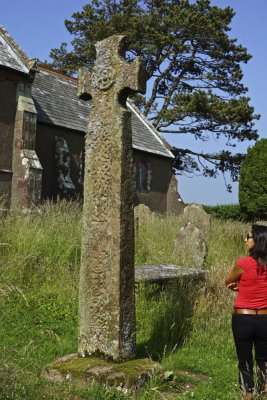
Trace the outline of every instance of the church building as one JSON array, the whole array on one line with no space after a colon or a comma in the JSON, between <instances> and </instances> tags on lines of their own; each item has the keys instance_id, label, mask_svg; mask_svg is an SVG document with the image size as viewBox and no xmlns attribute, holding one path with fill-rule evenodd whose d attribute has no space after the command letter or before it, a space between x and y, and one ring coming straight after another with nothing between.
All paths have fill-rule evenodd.
<instances>
[{"instance_id":1,"label":"church building","mask_svg":"<svg viewBox=\"0 0 267 400\"><path fill-rule=\"evenodd\" d=\"M84 146L87 123L90 116L90 103L77 98L77 79L37 65L35 61L30 59L0 25L0 201L4 201L7 207L20 208L28 208L46 199L55 200L59 198L82 198L83 192ZM145 204L153 211L164 213L180 213L185 205L177 192L177 181L172 169L173 154L171 148L134 104L128 99L127 106L131 113L132 125L132 140L135 178L136 186L134 205Z\"/></svg>"}]
</instances>

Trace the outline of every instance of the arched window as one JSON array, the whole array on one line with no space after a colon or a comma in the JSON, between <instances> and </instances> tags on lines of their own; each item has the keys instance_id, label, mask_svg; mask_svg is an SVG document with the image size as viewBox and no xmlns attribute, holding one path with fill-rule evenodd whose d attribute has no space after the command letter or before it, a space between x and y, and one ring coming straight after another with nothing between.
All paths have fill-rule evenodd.
<instances>
[{"instance_id":1,"label":"arched window","mask_svg":"<svg viewBox=\"0 0 267 400\"><path fill-rule=\"evenodd\" d=\"M63 137L55 136L55 156L57 172L57 181L58 187L60 191L63 195L67 195L71 193L75 190L75 187L70 176L70 155L68 146L66 142Z\"/></svg>"},{"instance_id":2,"label":"arched window","mask_svg":"<svg viewBox=\"0 0 267 400\"><path fill-rule=\"evenodd\" d=\"M140 192L146 192L151 190L151 180L152 176L150 164L149 162L139 162L138 169L138 188Z\"/></svg>"}]
</instances>

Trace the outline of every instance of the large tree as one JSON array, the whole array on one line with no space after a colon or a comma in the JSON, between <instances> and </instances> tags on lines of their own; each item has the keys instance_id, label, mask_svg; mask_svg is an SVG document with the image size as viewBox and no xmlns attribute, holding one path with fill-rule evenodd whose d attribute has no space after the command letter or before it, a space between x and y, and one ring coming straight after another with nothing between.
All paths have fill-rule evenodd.
<instances>
[{"instance_id":1,"label":"large tree","mask_svg":"<svg viewBox=\"0 0 267 400\"><path fill-rule=\"evenodd\" d=\"M193 2L188 0L93 0L79 12L75 12L70 20L65 21L66 28L74 37L72 50L68 51L66 43L62 44L59 49L52 49L50 56L53 60L53 67L73 74L81 65L91 69L95 60L95 42L114 34L125 34L129 51L127 55L130 60L139 55L144 60L149 88L146 97L137 96L135 100L158 131L168 133L194 135L195 139L206 141L210 139L224 139L226 146L235 146L237 141L256 140L258 136L254 126L253 120L258 118L246 95L247 89L242 83L243 76L241 66L251 58L246 49L228 36L231 21L235 13L230 7L224 9L210 5L210 0L197 0ZM218 172L230 172L233 180L238 179L240 165L243 158L243 154L233 154L229 149L210 153L203 150L204 146L199 145L199 152L177 147L174 151L176 156L174 167L179 171L201 171L207 176L217 176Z\"/></svg>"}]
</instances>

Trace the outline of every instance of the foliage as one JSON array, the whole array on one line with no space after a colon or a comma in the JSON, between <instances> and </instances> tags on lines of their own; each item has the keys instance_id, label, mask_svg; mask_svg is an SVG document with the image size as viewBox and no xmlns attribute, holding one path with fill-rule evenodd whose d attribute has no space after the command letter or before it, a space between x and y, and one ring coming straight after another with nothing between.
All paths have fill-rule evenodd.
<instances>
[{"instance_id":1,"label":"foliage","mask_svg":"<svg viewBox=\"0 0 267 400\"><path fill-rule=\"evenodd\" d=\"M266 168L267 160L267 139L263 139L255 143L254 147L249 148L245 159L242 164L241 169L239 187L239 201L242 212L249 216L251 218L267 218L267 172Z\"/></svg>"},{"instance_id":2,"label":"foliage","mask_svg":"<svg viewBox=\"0 0 267 400\"><path fill-rule=\"evenodd\" d=\"M253 140L258 137L253 121L259 115L253 115L254 109L249 104L249 98L245 96L247 90L242 83L241 63L246 63L251 57L245 48L236 43L236 39L229 38L230 24L235 12L229 7L224 9L210 5L210 0L198 0L194 1L184 0L94 0L83 6L83 11L74 13L71 20L65 20L66 29L74 36L72 51L68 51L66 42L57 49L52 49L50 56L53 60L53 66L62 71L73 73L83 66L91 69L95 60L95 43L113 34L122 34L126 36L126 43L129 50L127 54L129 60L141 55L145 65L146 75L151 87L146 97L137 96L135 100L141 109L158 131L165 133L190 134L203 142L212 139L226 139L226 146L235 146L236 141ZM175 158L174 167L178 172L202 171L205 176L214 177L220 172L230 171L233 181L238 179L240 164L243 158L242 154L234 154L227 150L216 153L207 153L202 148L198 151L182 148L174 148Z\"/></svg>"},{"instance_id":3,"label":"foliage","mask_svg":"<svg viewBox=\"0 0 267 400\"><path fill-rule=\"evenodd\" d=\"M203 205L204 210L208 213L213 215L217 218L225 220L233 220L242 221L246 220L246 216L242 213L241 212L239 204L224 204L220 205L212 206L207 205Z\"/></svg>"},{"instance_id":4,"label":"foliage","mask_svg":"<svg viewBox=\"0 0 267 400\"><path fill-rule=\"evenodd\" d=\"M63 202L56 204L48 204L27 214L17 212L5 216L0 214L0 250L1 254L0 273L0 400L72 400L133 400L131 394L109 390L103 386L88 387L84 389L76 388L68 384L53 384L40 378L40 373L44 366L58 357L77 351L77 308L81 226L81 209L74 203ZM199 289L170 286L166 291L157 289L153 284L150 288L140 285L137 291L137 336L138 354L160 357L164 372L163 376L157 376L136 399L141 400L155 400L166 398L202 400L206 399L233 400L238 398L236 359L230 328L230 316L234 293L224 291L224 277L236 259L244 254L243 238L248 229L248 224L214 219L208 236L209 252L205 267L208 271L206 284ZM140 220L137 240L139 263L179 263L179 259L175 259L172 244L179 226L179 217L165 217L153 215ZM175 227L168 235L170 225Z\"/></svg>"},{"instance_id":5,"label":"foliage","mask_svg":"<svg viewBox=\"0 0 267 400\"><path fill-rule=\"evenodd\" d=\"M27 279L31 279L31 269L35 268L43 282L45 275L45 268L51 269L55 279L62 272L56 267L64 265L72 271L80 262L81 204L74 202L62 201L57 203L46 203L42 206L23 212L16 210L10 211L5 218L3 213L1 216L1 207L0 210L1 226L0 233L0 252L1 260L9 262L16 254L17 260L17 265L20 272L19 277L23 280L23 274L29 273Z\"/></svg>"},{"instance_id":6,"label":"foliage","mask_svg":"<svg viewBox=\"0 0 267 400\"><path fill-rule=\"evenodd\" d=\"M151 213L142 215L146 222L145 224L140 224L136 232L135 245L135 265L139 265L159 263L166 264L171 263L181 265L182 259L177 254L173 252L173 243L179 230L181 222L177 216L171 215L167 217L154 213ZM160 233L160 247L159 244L159 231Z\"/></svg>"},{"instance_id":7,"label":"foliage","mask_svg":"<svg viewBox=\"0 0 267 400\"><path fill-rule=\"evenodd\" d=\"M138 357L147 356L161 360L163 356L167 356L173 352L178 348L181 347L191 328L191 318L193 313L194 305L199 289L198 285L195 286L195 290L190 292L190 283L184 278L166 285L143 283L139 284L136 290L137 326L137 338L138 344L137 353Z\"/></svg>"}]
</instances>

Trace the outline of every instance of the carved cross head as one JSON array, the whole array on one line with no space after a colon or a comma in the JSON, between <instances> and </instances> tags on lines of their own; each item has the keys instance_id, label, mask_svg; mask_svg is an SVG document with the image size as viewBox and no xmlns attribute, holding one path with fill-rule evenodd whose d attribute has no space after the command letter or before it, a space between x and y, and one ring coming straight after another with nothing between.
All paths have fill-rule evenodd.
<instances>
[{"instance_id":1,"label":"carved cross head","mask_svg":"<svg viewBox=\"0 0 267 400\"><path fill-rule=\"evenodd\" d=\"M114 95L121 105L125 106L127 97L135 92L145 93L146 86L144 70L141 65L140 59L138 56L133 62L129 63L125 60L125 37L120 35L115 35L96 43L96 62L91 73L85 70L79 71L78 92L78 96L83 99L94 98L94 96L101 96Z\"/></svg>"}]
</instances>

